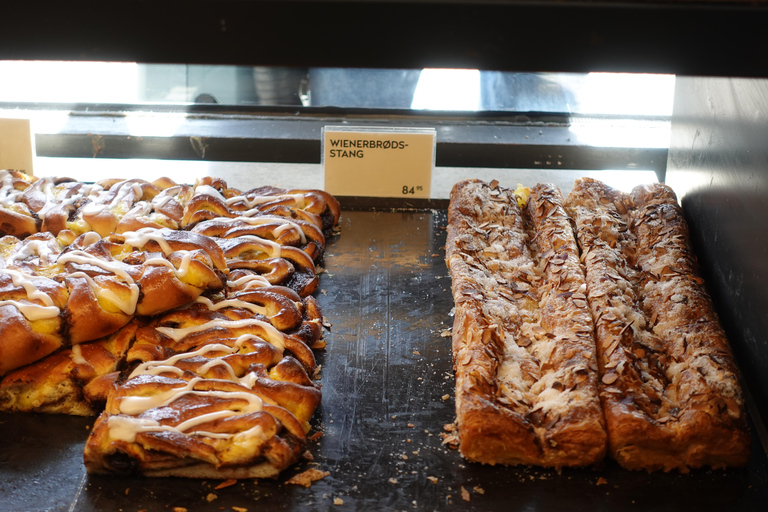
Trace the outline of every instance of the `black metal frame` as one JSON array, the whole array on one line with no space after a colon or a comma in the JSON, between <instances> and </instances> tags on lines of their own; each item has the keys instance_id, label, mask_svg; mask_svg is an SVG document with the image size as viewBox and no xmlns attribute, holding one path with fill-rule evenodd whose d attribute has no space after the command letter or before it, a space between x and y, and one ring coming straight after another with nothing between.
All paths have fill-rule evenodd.
<instances>
[{"instance_id":1,"label":"black metal frame","mask_svg":"<svg viewBox=\"0 0 768 512\"><path fill-rule=\"evenodd\" d=\"M416 68L441 67L563 72L614 71L668 73L683 75L768 76L768 4L764 0L720 2L666 1L498 0L494 1L438 0L425 1L163 0L113 0L107 9L99 0L17 2L4 7L0 21L0 59L35 59L133 61L145 63L234 64L272 66Z\"/></svg>"}]
</instances>

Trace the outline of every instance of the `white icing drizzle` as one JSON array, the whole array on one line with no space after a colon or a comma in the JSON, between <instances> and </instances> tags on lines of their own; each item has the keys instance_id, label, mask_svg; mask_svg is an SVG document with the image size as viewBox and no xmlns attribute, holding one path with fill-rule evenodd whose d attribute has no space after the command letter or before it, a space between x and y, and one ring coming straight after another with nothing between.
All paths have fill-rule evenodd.
<instances>
[{"instance_id":1,"label":"white icing drizzle","mask_svg":"<svg viewBox=\"0 0 768 512\"><path fill-rule=\"evenodd\" d=\"M125 201L129 194L129 193L133 192L135 199L140 199L143 195L143 191L140 184L136 182L132 182L124 181L113 186L111 190L117 187L115 196L108 206L111 208L116 206L121 202Z\"/></svg>"},{"instance_id":2,"label":"white icing drizzle","mask_svg":"<svg viewBox=\"0 0 768 512\"><path fill-rule=\"evenodd\" d=\"M156 242L166 256L174 251L173 250L165 239L155 228L146 227L135 231L130 231L122 233L126 244L139 248L143 247L150 241Z\"/></svg>"},{"instance_id":3,"label":"white icing drizzle","mask_svg":"<svg viewBox=\"0 0 768 512\"><path fill-rule=\"evenodd\" d=\"M79 344L77 344L72 346L71 350L71 354L70 356L72 360L75 364L80 364L84 365L89 364L87 360L83 357L81 348Z\"/></svg>"},{"instance_id":4,"label":"white icing drizzle","mask_svg":"<svg viewBox=\"0 0 768 512\"><path fill-rule=\"evenodd\" d=\"M128 315L134 315L139 295L139 290L137 285L133 284L129 285L131 295L129 299L125 300L111 290L103 288L90 276L83 272L73 272L68 277L77 278L84 278L87 282L94 296L102 299L114 305L124 313Z\"/></svg>"},{"instance_id":5,"label":"white icing drizzle","mask_svg":"<svg viewBox=\"0 0 768 512\"><path fill-rule=\"evenodd\" d=\"M81 242L84 247L86 247L98 242L102 238L96 231L90 231L82 235Z\"/></svg>"},{"instance_id":6,"label":"white icing drizzle","mask_svg":"<svg viewBox=\"0 0 768 512\"><path fill-rule=\"evenodd\" d=\"M103 204L98 200L93 200L87 203L81 210L82 216L95 216L107 209L107 205Z\"/></svg>"},{"instance_id":7,"label":"white icing drizzle","mask_svg":"<svg viewBox=\"0 0 768 512\"><path fill-rule=\"evenodd\" d=\"M48 307L53 306L53 302L50 296L38 289L32 280L22 273L18 271L10 269L3 269L2 272L11 276L12 282L14 286L22 287L26 292L29 300L39 300L44 306Z\"/></svg>"},{"instance_id":8,"label":"white icing drizzle","mask_svg":"<svg viewBox=\"0 0 768 512\"><path fill-rule=\"evenodd\" d=\"M36 181L30 188L35 188L45 195L45 204L36 213L40 219L44 219L46 213L56 204L54 195L52 189L54 185L52 179L49 177L45 177Z\"/></svg>"},{"instance_id":9,"label":"white icing drizzle","mask_svg":"<svg viewBox=\"0 0 768 512\"><path fill-rule=\"evenodd\" d=\"M165 425L160 425L156 420L126 416L110 416L107 421L110 438L131 443L135 441L136 435L143 432L151 432L168 431L183 434L178 428ZM215 433L204 431L195 431L189 434L200 435L212 438L230 439L235 434L225 433Z\"/></svg>"},{"instance_id":10,"label":"white icing drizzle","mask_svg":"<svg viewBox=\"0 0 768 512\"><path fill-rule=\"evenodd\" d=\"M274 238L278 238L284 231L299 227L294 224L287 222L279 226L272 231ZM303 231L299 228L298 232L300 236L301 242L305 244L306 242L306 237Z\"/></svg>"},{"instance_id":11,"label":"white icing drizzle","mask_svg":"<svg viewBox=\"0 0 768 512\"><path fill-rule=\"evenodd\" d=\"M144 264L147 265L166 266L172 270L177 278L182 278L187 275L192 258L192 254L188 251L177 251L179 252L183 252L182 259L178 269L168 260L161 258L150 258L145 260Z\"/></svg>"},{"instance_id":12,"label":"white icing drizzle","mask_svg":"<svg viewBox=\"0 0 768 512\"><path fill-rule=\"evenodd\" d=\"M23 193L23 191L16 190L13 186L13 178L12 174L5 170L0 170L0 179L2 184L0 187L0 202L3 206L8 207L17 202Z\"/></svg>"},{"instance_id":13,"label":"white icing drizzle","mask_svg":"<svg viewBox=\"0 0 768 512\"><path fill-rule=\"evenodd\" d=\"M202 391L194 390L194 386L204 379L197 377L192 379L183 386L178 388L174 388L151 396L136 396L120 397L119 412L129 416L111 416L107 421L110 438L133 442L137 434L143 432L169 431L189 435L201 435L214 438L229 438L237 435L230 433L214 433L194 430L198 425L232 416L257 412L263 410L263 402L261 398L254 394L243 391ZM229 400L238 399L245 401L245 405L238 403L235 410L227 409L200 415L182 422L175 426L161 425L155 420L135 417L151 409L166 406L178 399L189 394L199 396L215 397Z\"/></svg>"},{"instance_id":14,"label":"white icing drizzle","mask_svg":"<svg viewBox=\"0 0 768 512\"><path fill-rule=\"evenodd\" d=\"M61 255L58 259L59 264L71 263L86 264L96 266L114 274L125 282L129 286L130 296L129 300L124 300L111 290L102 288L89 276L82 272L71 273L71 277L76 277L85 278L95 295L113 304L126 314L131 315L135 313L137 303L139 296L139 287L127 272L118 265L107 261L85 252L81 250L74 250Z\"/></svg>"},{"instance_id":15,"label":"white icing drizzle","mask_svg":"<svg viewBox=\"0 0 768 512\"><path fill-rule=\"evenodd\" d=\"M259 208L260 207L256 207L247 210L238 212L241 216L248 217L257 216L263 213L262 212ZM297 195L299 196L293 196L295 197L303 199L303 196ZM268 196L274 198L279 197L277 196ZM290 196L280 196L283 197L292 197Z\"/></svg>"},{"instance_id":16,"label":"white icing drizzle","mask_svg":"<svg viewBox=\"0 0 768 512\"><path fill-rule=\"evenodd\" d=\"M13 265L30 257L35 255L39 257L41 265L48 265L53 263L53 257L54 253L51 248L48 240L26 240L19 244L20 248L7 260L7 265Z\"/></svg>"},{"instance_id":17,"label":"white icing drizzle","mask_svg":"<svg viewBox=\"0 0 768 512\"><path fill-rule=\"evenodd\" d=\"M299 233L301 241L305 245L307 241L306 236L300 225L286 218L278 217L256 216L238 216L240 217L229 218L225 217L217 218L214 221L219 222L232 224L238 222L242 222L251 225L259 225L276 223L282 224L271 231L274 237L278 238L282 232L290 229L294 229Z\"/></svg>"},{"instance_id":18,"label":"white icing drizzle","mask_svg":"<svg viewBox=\"0 0 768 512\"><path fill-rule=\"evenodd\" d=\"M159 194L154 197L151 202L152 209L158 210L162 208L167 205L170 201L175 199L175 196L180 192L181 188L180 186L176 186L165 190L164 193Z\"/></svg>"},{"instance_id":19,"label":"white icing drizzle","mask_svg":"<svg viewBox=\"0 0 768 512\"><path fill-rule=\"evenodd\" d=\"M53 301L50 296L38 289L34 282L22 273L11 269L2 269L2 272L10 276L14 286L23 288L27 295L28 300L32 301L35 300L42 302L42 305L34 303L27 303L14 300L4 300L0 301L0 306L7 305L11 305L17 308L27 320L34 321L43 319L56 318L60 313L60 309L54 305Z\"/></svg>"},{"instance_id":20,"label":"white icing drizzle","mask_svg":"<svg viewBox=\"0 0 768 512\"><path fill-rule=\"evenodd\" d=\"M99 197L104 191L103 185L95 184L84 184L81 189L81 193L90 201L92 201Z\"/></svg>"},{"instance_id":21,"label":"white icing drizzle","mask_svg":"<svg viewBox=\"0 0 768 512\"><path fill-rule=\"evenodd\" d=\"M236 353L241 349L245 341L254 340L261 340L261 338L251 334L245 334L238 337L232 347L219 343L214 343L206 345L194 351L190 352L177 354L167 359L159 361L150 361L142 363L136 367L130 375L129 379L143 374L154 375L169 372L173 372L179 375L183 374L184 371L174 366L178 361L191 358L198 356L205 356L210 352L222 352L228 355ZM239 381L231 367L226 362L220 361L227 366L233 381ZM220 358L213 358L212 360L220 360ZM205 373L203 370L199 373Z\"/></svg>"},{"instance_id":22,"label":"white icing drizzle","mask_svg":"<svg viewBox=\"0 0 768 512\"><path fill-rule=\"evenodd\" d=\"M245 289L266 287L273 286L266 278L261 275L257 274L250 274L239 278L233 281L228 280L226 284L230 287L238 288L245 285Z\"/></svg>"},{"instance_id":23,"label":"white icing drizzle","mask_svg":"<svg viewBox=\"0 0 768 512\"><path fill-rule=\"evenodd\" d=\"M226 200L226 204L230 205L241 201L248 209L253 209L255 206L283 199L291 199L299 204L303 203L304 197L302 194L281 194L283 195L261 196L255 196L249 200L246 195L242 195L234 196Z\"/></svg>"},{"instance_id":24,"label":"white icing drizzle","mask_svg":"<svg viewBox=\"0 0 768 512\"><path fill-rule=\"evenodd\" d=\"M281 258L281 247L278 243L265 239L259 237L254 235L243 235L236 238L238 241L247 240L252 240L258 244L267 247L260 247L261 250L272 258Z\"/></svg>"},{"instance_id":25,"label":"white icing drizzle","mask_svg":"<svg viewBox=\"0 0 768 512\"><path fill-rule=\"evenodd\" d=\"M255 313L256 313L266 316L268 312L266 308L249 302L237 299L229 299L220 301L215 303L206 297L200 295L196 300L197 303L203 304L210 310L216 311L228 307L234 307L243 308Z\"/></svg>"},{"instance_id":26,"label":"white icing drizzle","mask_svg":"<svg viewBox=\"0 0 768 512\"><path fill-rule=\"evenodd\" d=\"M89 201L81 210L84 215L94 216L105 210L115 207L123 201L130 202L139 199L143 196L143 191L140 184L135 182L131 183L124 181L115 184L110 189L106 190L100 185L95 185L84 188L84 193L86 194ZM135 198L128 200L127 199L130 192L134 192ZM108 202L107 201L110 196L114 196Z\"/></svg>"},{"instance_id":27,"label":"white icing drizzle","mask_svg":"<svg viewBox=\"0 0 768 512\"><path fill-rule=\"evenodd\" d=\"M147 201L139 201L126 213L125 217L129 217L148 216L152 212L152 208L151 204Z\"/></svg>"},{"instance_id":28,"label":"white icing drizzle","mask_svg":"<svg viewBox=\"0 0 768 512\"><path fill-rule=\"evenodd\" d=\"M185 395L191 394L201 396L210 396L231 399L243 399L249 404L241 408L243 413L261 411L262 401L257 395L243 391L228 392L220 391L205 391L193 390L196 384L204 380L200 377L195 377L179 388L173 388L148 396L129 396L120 398L119 409L120 413L136 416L152 409L166 406Z\"/></svg>"},{"instance_id":29,"label":"white icing drizzle","mask_svg":"<svg viewBox=\"0 0 768 512\"><path fill-rule=\"evenodd\" d=\"M255 319L230 320L226 319L216 319L199 325L183 328L157 327L156 331L172 339L177 342L189 335L218 327L229 329L233 329L244 328L252 326L261 327L266 335L266 340L273 345L281 350L285 350L285 341L282 333L273 326L267 322Z\"/></svg>"},{"instance_id":30,"label":"white icing drizzle","mask_svg":"<svg viewBox=\"0 0 768 512\"><path fill-rule=\"evenodd\" d=\"M133 281L129 274L122 268L118 264L110 262L81 250L74 250L60 255L57 262L61 264L72 263L84 264L96 266L114 274L129 283Z\"/></svg>"},{"instance_id":31,"label":"white icing drizzle","mask_svg":"<svg viewBox=\"0 0 768 512\"><path fill-rule=\"evenodd\" d=\"M55 306L42 306L37 304L25 303L13 300L0 300L0 306L9 305L15 306L22 314L26 318L31 321L33 321L57 317L60 312L59 308Z\"/></svg>"},{"instance_id":32,"label":"white icing drizzle","mask_svg":"<svg viewBox=\"0 0 768 512\"><path fill-rule=\"evenodd\" d=\"M213 187L209 185L198 185L195 187L194 196L204 195L208 195L216 198L220 200L226 204L229 204L222 194L217 190Z\"/></svg>"}]
</instances>

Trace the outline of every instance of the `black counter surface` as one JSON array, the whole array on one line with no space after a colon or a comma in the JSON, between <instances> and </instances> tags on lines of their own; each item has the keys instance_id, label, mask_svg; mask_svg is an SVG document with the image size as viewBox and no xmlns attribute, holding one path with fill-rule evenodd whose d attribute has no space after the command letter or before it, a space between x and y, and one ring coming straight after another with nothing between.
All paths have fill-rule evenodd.
<instances>
[{"instance_id":1,"label":"black counter surface","mask_svg":"<svg viewBox=\"0 0 768 512\"><path fill-rule=\"evenodd\" d=\"M595 511L755 511L768 509L768 462L755 433L751 464L743 469L693 471L688 474L651 474L625 471L609 460L601 468L557 471L532 468L490 467L464 461L457 451L443 444L443 426L454 421L453 380L449 331L453 304L444 256L446 214L444 210L417 211L343 211L340 235L329 242L317 297L331 326L325 337L329 345L316 355L321 365L323 400L311 424L320 437L309 445L315 461L304 461L274 481L243 480L218 490L219 481L205 480L130 478L86 475L81 454L93 418L21 414L0 414L0 511L173 511L178 507L194 511L361 510ZM330 474L308 487L284 484L291 475L313 466Z\"/></svg>"}]
</instances>

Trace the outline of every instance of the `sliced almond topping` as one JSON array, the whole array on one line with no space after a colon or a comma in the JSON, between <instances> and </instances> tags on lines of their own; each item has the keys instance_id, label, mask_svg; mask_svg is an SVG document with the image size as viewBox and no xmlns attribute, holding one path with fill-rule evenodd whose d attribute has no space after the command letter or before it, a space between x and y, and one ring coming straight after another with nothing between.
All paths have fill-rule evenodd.
<instances>
[{"instance_id":1,"label":"sliced almond topping","mask_svg":"<svg viewBox=\"0 0 768 512\"><path fill-rule=\"evenodd\" d=\"M627 329L629 329L629 327L633 325L634 321L631 321L623 327L621 331L619 332L618 336L622 336Z\"/></svg>"},{"instance_id":2,"label":"sliced almond topping","mask_svg":"<svg viewBox=\"0 0 768 512\"><path fill-rule=\"evenodd\" d=\"M529 338L525 337L521 337L516 340L517 345L524 348L529 346L533 343L532 342Z\"/></svg>"},{"instance_id":3,"label":"sliced almond topping","mask_svg":"<svg viewBox=\"0 0 768 512\"><path fill-rule=\"evenodd\" d=\"M585 300L581 299L576 299L574 298L572 302L573 302L573 304L579 308L584 308L587 306L587 302Z\"/></svg>"}]
</instances>

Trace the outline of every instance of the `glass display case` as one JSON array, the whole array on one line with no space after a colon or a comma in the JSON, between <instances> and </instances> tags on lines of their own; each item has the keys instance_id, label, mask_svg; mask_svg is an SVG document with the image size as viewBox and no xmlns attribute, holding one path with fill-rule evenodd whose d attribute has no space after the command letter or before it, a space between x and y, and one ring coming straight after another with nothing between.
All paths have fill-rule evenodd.
<instances>
[{"instance_id":1,"label":"glass display case","mask_svg":"<svg viewBox=\"0 0 768 512\"><path fill-rule=\"evenodd\" d=\"M438 133L430 199L343 197L341 233L329 243L318 299L330 324L326 349L317 355L322 367L323 402L313 421L312 458L301 463L329 473L310 487L286 485L285 480L221 482L88 476L82 464L82 446L92 419L0 414L0 500L12 510L531 510L763 510L768 497L765 423L768 419L768 285L762 263L768 259L768 30L768 1L435 0L413 1L175 0L104 2L46 1L7 6L0 22L0 117L30 117L37 149L36 173L91 181L106 177L171 178L184 182L214 175L243 190L267 183L290 187L323 188L320 133L324 126L431 127ZM471 464L443 442L444 426L454 422L450 333L453 306L444 255L447 198L452 184L464 177L498 180L507 186L552 181L567 192L575 176L595 176L624 188L650 180L663 180L676 189L688 221L704 275L736 355L749 396L754 451L748 468L676 474L626 472L611 462L594 469L556 471Z\"/></svg>"}]
</instances>

